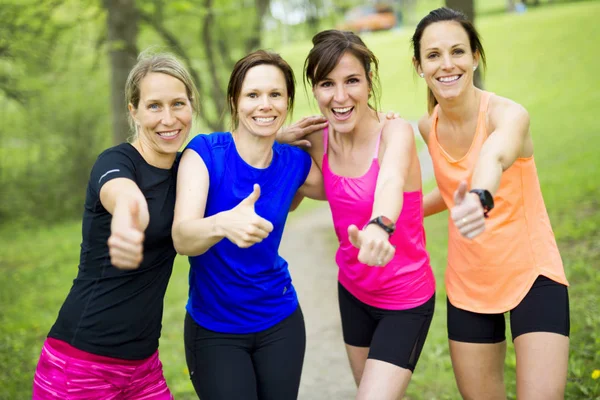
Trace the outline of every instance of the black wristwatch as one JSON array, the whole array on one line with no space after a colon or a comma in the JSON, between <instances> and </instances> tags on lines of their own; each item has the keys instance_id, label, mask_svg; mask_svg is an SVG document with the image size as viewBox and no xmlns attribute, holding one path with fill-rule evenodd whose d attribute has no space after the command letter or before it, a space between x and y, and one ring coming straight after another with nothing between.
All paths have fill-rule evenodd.
<instances>
[{"instance_id":1,"label":"black wristwatch","mask_svg":"<svg viewBox=\"0 0 600 400\"><path fill-rule=\"evenodd\" d=\"M379 216L374 218L365 225L365 227L371 224L375 224L380 227L391 236L395 231L396 227L395 223L391 220L388 218L384 216Z\"/></svg>"},{"instance_id":2,"label":"black wristwatch","mask_svg":"<svg viewBox=\"0 0 600 400\"><path fill-rule=\"evenodd\" d=\"M484 217L487 218L488 216L489 211L491 211L494 207L494 202L493 198L491 194L488 190L482 189L473 189L469 191L471 192L469 193L475 193L479 198L482 206L484 210Z\"/></svg>"}]
</instances>

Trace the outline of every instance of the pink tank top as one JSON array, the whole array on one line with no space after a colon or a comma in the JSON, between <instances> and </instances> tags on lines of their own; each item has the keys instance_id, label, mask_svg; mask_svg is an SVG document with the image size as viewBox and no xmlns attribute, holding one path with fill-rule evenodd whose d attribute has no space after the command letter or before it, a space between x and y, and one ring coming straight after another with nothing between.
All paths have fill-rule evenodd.
<instances>
[{"instance_id":1,"label":"pink tank top","mask_svg":"<svg viewBox=\"0 0 600 400\"><path fill-rule=\"evenodd\" d=\"M425 246L425 236L423 221L422 191L404 192L402 212L396 223L396 230L390 238L390 243L396 247L395 257L384 267L371 267L358 261L358 249L351 245L348 236L348 226L353 224L361 228L370 220L379 168L378 156L381 134L379 135L373 159L369 169L362 177L352 178L335 175L330 169L328 162L328 128L324 129L323 177L326 196L331 209L335 231L340 245L336 254L336 262L339 267L338 279L341 285L362 302L372 306L384 309L400 310L413 308L425 303L435 293L435 281Z\"/></svg>"}]
</instances>

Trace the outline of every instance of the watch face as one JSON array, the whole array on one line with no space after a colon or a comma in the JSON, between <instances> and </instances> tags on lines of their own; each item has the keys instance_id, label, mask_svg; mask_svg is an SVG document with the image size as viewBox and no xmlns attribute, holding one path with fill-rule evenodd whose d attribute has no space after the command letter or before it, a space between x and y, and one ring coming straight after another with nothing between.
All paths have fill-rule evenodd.
<instances>
[{"instance_id":1,"label":"watch face","mask_svg":"<svg viewBox=\"0 0 600 400\"><path fill-rule=\"evenodd\" d=\"M480 190L478 193L481 202L484 209L489 210L494 207L493 206L493 198L490 193L486 190Z\"/></svg>"},{"instance_id":2,"label":"watch face","mask_svg":"<svg viewBox=\"0 0 600 400\"><path fill-rule=\"evenodd\" d=\"M393 221L392 221L388 218L384 216L380 216L380 219L383 224L393 229L395 225Z\"/></svg>"},{"instance_id":3,"label":"watch face","mask_svg":"<svg viewBox=\"0 0 600 400\"><path fill-rule=\"evenodd\" d=\"M493 198L490 193L486 190L484 193L485 203L486 203L488 207L493 206Z\"/></svg>"}]
</instances>

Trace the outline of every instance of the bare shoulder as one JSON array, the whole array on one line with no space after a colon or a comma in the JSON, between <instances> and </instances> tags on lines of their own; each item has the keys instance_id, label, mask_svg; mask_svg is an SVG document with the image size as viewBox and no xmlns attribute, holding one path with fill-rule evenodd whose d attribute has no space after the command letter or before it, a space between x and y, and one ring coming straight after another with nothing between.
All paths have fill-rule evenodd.
<instances>
[{"instance_id":1,"label":"bare shoulder","mask_svg":"<svg viewBox=\"0 0 600 400\"><path fill-rule=\"evenodd\" d=\"M320 129L314 132L313 132L304 138L310 142L310 147L305 149L311 156L315 160L319 160L322 158L324 151L324 129Z\"/></svg>"},{"instance_id":2,"label":"bare shoulder","mask_svg":"<svg viewBox=\"0 0 600 400\"><path fill-rule=\"evenodd\" d=\"M414 132L410 123L401 118L397 118L392 120L385 120L384 123L382 133L382 141L385 145L386 148L391 146L392 148L405 147L407 144L412 146L414 142Z\"/></svg>"},{"instance_id":3,"label":"bare shoulder","mask_svg":"<svg viewBox=\"0 0 600 400\"><path fill-rule=\"evenodd\" d=\"M431 130L433 118L432 115L426 114L419 119L418 124L419 133L420 133L424 141L427 143L430 130Z\"/></svg>"},{"instance_id":4,"label":"bare shoulder","mask_svg":"<svg viewBox=\"0 0 600 400\"><path fill-rule=\"evenodd\" d=\"M522 123L529 124L529 113L522 105L510 99L497 95L491 97L488 109L488 114L492 127L496 127L501 126L507 123Z\"/></svg>"},{"instance_id":5,"label":"bare shoulder","mask_svg":"<svg viewBox=\"0 0 600 400\"><path fill-rule=\"evenodd\" d=\"M388 135L391 133L400 132L404 132L414 134L412 127L408 122L401 118L394 118L396 119L389 120L385 119L383 127L383 132L382 132L384 136Z\"/></svg>"}]
</instances>

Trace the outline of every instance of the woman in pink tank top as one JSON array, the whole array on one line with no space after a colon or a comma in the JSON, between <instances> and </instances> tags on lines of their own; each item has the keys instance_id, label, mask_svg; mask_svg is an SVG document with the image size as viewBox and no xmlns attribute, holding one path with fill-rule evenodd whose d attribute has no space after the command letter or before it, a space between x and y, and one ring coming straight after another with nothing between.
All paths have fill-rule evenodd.
<instances>
[{"instance_id":1,"label":"woman in pink tank top","mask_svg":"<svg viewBox=\"0 0 600 400\"><path fill-rule=\"evenodd\" d=\"M321 112L328 119L328 127L306 136L311 144L309 151L322 172L327 200L330 205L335 229L339 242L336 258L339 269L338 293L344 339L351 367L358 389L357 399L397 399L403 396L416 365L432 319L435 301L435 283L425 246L420 169L411 125L400 119L388 120L368 101L376 99L378 60L354 33L331 30L319 33L313 39L313 46L305 63L305 73Z\"/></svg>"},{"instance_id":2,"label":"woman in pink tank top","mask_svg":"<svg viewBox=\"0 0 600 400\"><path fill-rule=\"evenodd\" d=\"M510 311L511 328L517 359L517 399L563 399L566 382L569 342L569 306L566 280L562 263L543 200L533 156L533 145L529 130L529 115L523 107L512 101L474 87L473 77L479 65L485 65L485 55L477 31L462 13L446 8L431 11L417 26L413 39L415 70L428 84L429 113L419 121L419 129L428 146L438 187L424 198L424 212L426 216L449 209L448 263L445 280L448 298L448 332L453 368L460 393L467 399L506 399L503 376L506 349L504 312Z\"/></svg>"}]
</instances>

